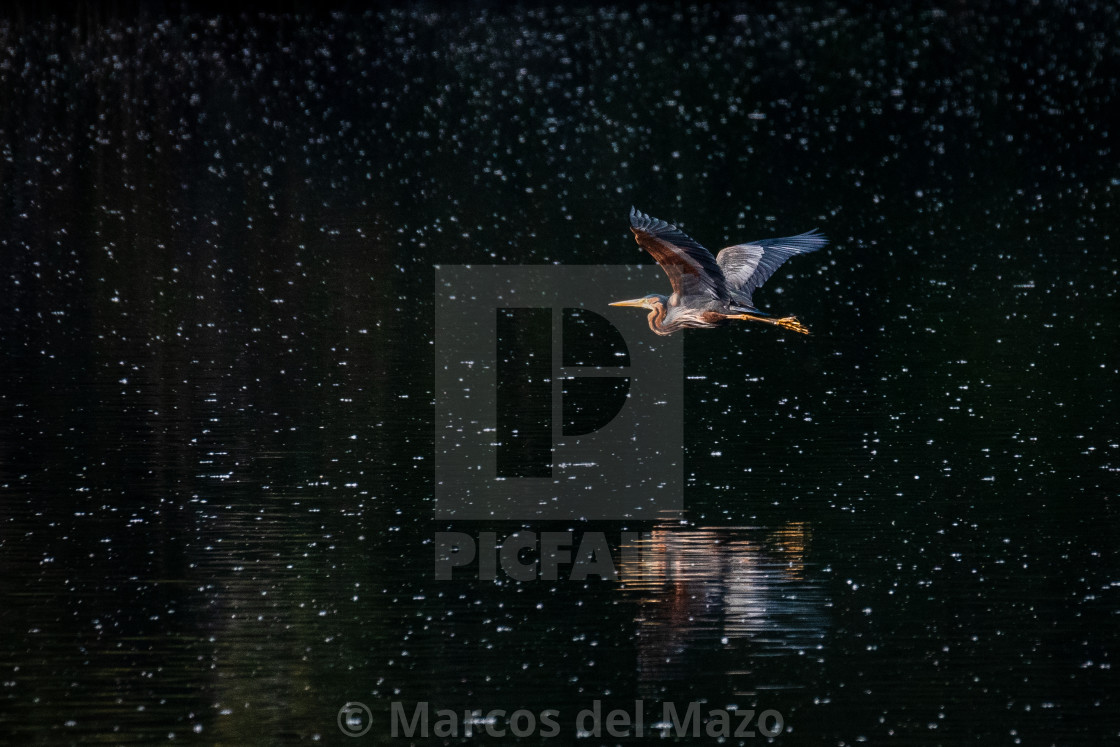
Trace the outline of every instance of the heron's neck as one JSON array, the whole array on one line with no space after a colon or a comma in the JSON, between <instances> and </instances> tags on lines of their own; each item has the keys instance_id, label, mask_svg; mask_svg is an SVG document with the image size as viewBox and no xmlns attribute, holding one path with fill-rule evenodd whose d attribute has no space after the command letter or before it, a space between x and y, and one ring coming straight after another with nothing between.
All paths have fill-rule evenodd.
<instances>
[{"instance_id":1,"label":"heron's neck","mask_svg":"<svg viewBox=\"0 0 1120 747\"><path fill-rule=\"evenodd\" d=\"M667 312L665 304L657 304L651 311L648 317L649 328L658 335L665 336L672 334L673 330L662 326L664 320Z\"/></svg>"}]
</instances>

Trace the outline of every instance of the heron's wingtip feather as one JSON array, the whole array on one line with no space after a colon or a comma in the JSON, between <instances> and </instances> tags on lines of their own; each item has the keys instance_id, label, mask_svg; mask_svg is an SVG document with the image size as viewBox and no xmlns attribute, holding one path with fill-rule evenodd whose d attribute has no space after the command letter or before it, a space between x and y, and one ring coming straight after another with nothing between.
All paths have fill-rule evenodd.
<instances>
[{"instance_id":1,"label":"heron's wingtip feather","mask_svg":"<svg viewBox=\"0 0 1120 747\"><path fill-rule=\"evenodd\" d=\"M819 228L815 228L799 236L798 238L804 238L817 244L816 248L821 248L829 243L829 238Z\"/></svg>"},{"instance_id":2,"label":"heron's wingtip feather","mask_svg":"<svg viewBox=\"0 0 1120 747\"><path fill-rule=\"evenodd\" d=\"M763 245L780 246L791 250L795 253L808 253L821 249L829 243L828 237L815 228L810 231L794 236L761 242Z\"/></svg>"},{"instance_id":3,"label":"heron's wingtip feather","mask_svg":"<svg viewBox=\"0 0 1120 747\"><path fill-rule=\"evenodd\" d=\"M630 223L633 228L639 228L643 229L648 227L653 220L649 215L645 214L634 206L632 206L630 212Z\"/></svg>"}]
</instances>

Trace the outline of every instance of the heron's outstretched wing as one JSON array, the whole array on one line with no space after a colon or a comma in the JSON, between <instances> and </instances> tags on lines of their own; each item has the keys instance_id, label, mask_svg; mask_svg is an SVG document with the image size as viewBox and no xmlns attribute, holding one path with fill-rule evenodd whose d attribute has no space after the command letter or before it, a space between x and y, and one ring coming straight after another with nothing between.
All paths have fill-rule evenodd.
<instances>
[{"instance_id":1,"label":"heron's outstretched wing","mask_svg":"<svg viewBox=\"0 0 1120 747\"><path fill-rule=\"evenodd\" d=\"M726 297L724 274L716 260L710 252L674 225L652 217L632 208L630 214L631 228L638 244L652 255L668 276L674 292L683 296L701 295L717 299Z\"/></svg>"},{"instance_id":2,"label":"heron's outstretched wing","mask_svg":"<svg viewBox=\"0 0 1120 747\"><path fill-rule=\"evenodd\" d=\"M792 256L815 251L827 245L827 237L814 230L797 236L753 241L748 243L724 248L718 254L717 261L725 277L728 291L734 300L753 308L752 295L755 289L763 285L782 264Z\"/></svg>"}]
</instances>

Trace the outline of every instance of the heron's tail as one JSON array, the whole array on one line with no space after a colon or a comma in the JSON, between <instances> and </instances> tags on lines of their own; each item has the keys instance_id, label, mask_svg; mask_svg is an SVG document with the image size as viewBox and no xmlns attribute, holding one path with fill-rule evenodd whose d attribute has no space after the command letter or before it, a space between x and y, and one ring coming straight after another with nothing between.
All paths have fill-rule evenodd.
<instances>
[{"instance_id":1,"label":"heron's tail","mask_svg":"<svg viewBox=\"0 0 1120 747\"><path fill-rule=\"evenodd\" d=\"M769 317L773 315L747 304L733 301L730 306L731 310L737 313L744 313L762 317Z\"/></svg>"}]
</instances>

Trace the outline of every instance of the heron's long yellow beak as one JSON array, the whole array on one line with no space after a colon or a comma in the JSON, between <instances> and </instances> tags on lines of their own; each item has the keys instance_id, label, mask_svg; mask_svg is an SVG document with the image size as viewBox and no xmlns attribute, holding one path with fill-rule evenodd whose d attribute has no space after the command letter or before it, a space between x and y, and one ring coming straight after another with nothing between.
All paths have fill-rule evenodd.
<instances>
[{"instance_id":1,"label":"heron's long yellow beak","mask_svg":"<svg viewBox=\"0 0 1120 747\"><path fill-rule=\"evenodd\" d=\"M635 299L613 302L608 305L612 306L637 307L642 308L646 308L646 302L644 298Z\"/></svg>"}]
</instances>

